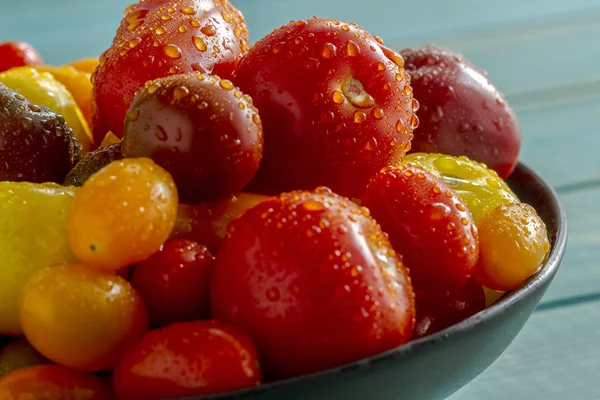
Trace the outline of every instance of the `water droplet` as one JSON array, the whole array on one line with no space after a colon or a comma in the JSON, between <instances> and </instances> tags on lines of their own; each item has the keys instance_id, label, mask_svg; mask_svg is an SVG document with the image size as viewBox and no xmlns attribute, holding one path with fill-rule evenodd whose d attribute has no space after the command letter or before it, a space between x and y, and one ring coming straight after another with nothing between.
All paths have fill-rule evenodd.
<instances>
[{"instance_id":1,"label":"water droplet","mask_svg":"<svg viewBox=\"0 0 600 400\"><path fill-rule=\"evenodd\" d=\"M178 29L178 30L180 33L184 33L188 30L187 29L184 25L181 25Z\"/></svg>"},{"instance_id":2,"label":"water droplet","mask_svg":"<svg viewBox=\"0 0 600 400\"><path fill-rule=\"evenodd\" d=\"M311 199L307 199L302 205L306 210L311 211L321 211L326 209L325 205L321 202L317 200Z\"/></svg>"},{"instance_id":3,"label":"water droplet","mask_svg":"<svg viewBox=\"0 0 600 400\"><path fill-rule=\"evenodd\" d=\"M152 95L153 94L161 87L159 83L155 82L152 82L147 88L147 92Z\"/></svg>"},{"instance_id":4,"label":"water droplet","mask_svg":"<svg viewBox=\"0 0 600 400\"><path fill-rule=\"evenodd\" d=\"M374 108L372 112L373 116L375 119L379 120L383 119L384 115L384 113L383 109L378 108Z\"/></svg>"},{"instance_id":5,"label":"water droplet","mask_svg":"<svg viewBox=\"0 0 600 400\"><path fill-rule=\"evenodd\" d=\"M218 54L222 51L221 50L218 46L214 45L216 46L213 46L213 51L217 54Z\"/></svg>"},{"instance_id":6,"label":"water droplet","mask_svg":"<svg viewBox=\"0 0 600 400\"><path fill-rule=\"evenodd\" d=\"M355 111L354 114L354 122L358 124L363 123L366 119L367 118L366 114L362 111Z\"/></svg>"},{"instance_id":7,"label":"water droplet","mask_svg":"<svg viewBox=\"0 0 600 400\"><path fill-rule=\"evenodd\" d=\"M396 64L399 67L404 67L404 60L402 56L398 53L386 47L382 47L382 51L386 57Z\"/></svg>"},{"instance_id":8,"label":"water droplet","mask_svg":"<svg viewBox=\"0 0 600 400\"><path fill-rule=\"evenodd\" d=\"M34 127L32 118L26 117L22 119L21 122L22 125L25 130L32 130Z\"/></svg>"},{"instance_id":9,"label":"water droplet","mask_svg":"<svg viewBox=\"0 0 600 400\"><path fill-rule=\"evenodd\" d=\"M384 63L380 62L378 64L378 70L381 71L385 71L386 69L386 67Z\"/></svg>"},{"instance_id":10,"label":"water droplet","mask_svg":"<svg viewBox=\"0 0 600 400\"><path fill-rule=\"evenodd\" d=\"M347 44L347 54L350 56L355 56L359 54L360 53L360 49L359 47L354 41L350 40Z\"/></svg>"},{"instance_id":11,"label":"water droplet","mask_svg":"<svg viewBox=\"0 0 600 400\"><path fill-rule=\"evenodd\" d=\"M144 23L143 19L138 19L133 21L127 26L128 31L132 31L136 29L138 27Z\"/></svg>"},{"instance_id":12,"label":"water droplet","mask_svg":"<svg viewBox=\"0 0 600 400\"><path fill-rule=\"evenodd\" d=\"M412 129L416 129L419 125L419 119L417 115L415 114L414 113L410 120L410 124Z\"/></svg>"},{"instance_id":13,"label":"water droplet","mask_svg":"<svg viewBox=\"0 0 600 400\"><path fill-rule=\"evenodd\" d=\"M272 48L272 53L275 54L279 53L284 45L284 43L282 42L277 42Z\"/></svg>"},{"instance_id":14,"label":"water droplet","mask_svg":"<svg viewBox=\"0 0 600 400\"><path fill-rule=\"evenodd\" d=\"M336 56L337 49L335 45L331 43L327 42L325 44L321 53L322 57L327 59L332 58Z\"/></svg>"},{"instance_id":15,"label":"water droplet","mask_svg":"<svg viewBox=\"0 0 600 400\"><path fill-rule=\"evenodd\" d=\"M385 83L383 87L384 90L389 91L391 88L391 86L387 83Z\"/></svg>"},{"instance_id":16,"label":"water droplet","mask_svg":"<svg viewBox=\"0 0 600 400\"><path fill-rule=\"evenodd\" d=\"M190 20L190 25L193 27L197 28L201 26L200 22L197 20L194 19Z\"/></svg>"},{"instance_id":17,"label":"water droplet","mask_svg":"<svg viewBox=\"0 0 600 400\"><path fill-rule=\"evenodd\" d=\"M243 102L239 102L238 104L238 108L243 109L245 109L245 104Z\"/></svg>"},{"instance_id":18,"label":"water droplet","mask_svg":"<svg viewBox=\"0 0 600 400\"><path fill-rule=\"evenodd\" d=\"M336 89L333 93L332 98L333 102L337 104L343 104L345 100L345 97L341 91L337 90Z\"/></svg>"},{"instance_id":19,"label":"water droplet","mask_svg":"<svg viewBox=\"0 0 600 400\"><path fill-rule=\"evenodd\" d=\"M297 20L299 21L295 21L294 24L295 27L304 27L307 23L306 21L302 20Z\"/></svg>"},{"instance_id":20,"label":"water droplet","mask_svg":"<svg viewBox=\"0 0 600 400\"><path fill-rule=\"evenodd\" d=\"M214 36L217 32L217 31L214 25L210 24L203 26L200 31L205 35L211 37L209 36Z\"/></svg>"},{"instance_id":21,"label":"water droplet","mask_svg":"<svg viewBox=\"0 0 600 400\"><path fill-rule=\"evenodd\" d=\"M262 123L261 122L259 115L255 113L255 114L252 115L252 119L254 123L258 125Z\"/></svg>"},{"instance_id":22,"label":"water droplet","mask_svg":"<svg viewBox=\"0 0 600 400\"><path fill-rule=\"evenodd\" d=\"M173 18L172 17L172 16L168 14L165 14L161 16L161 18L163 21L167 21Z\"/></svg>"},{"instance_id":23,"label":"water droplet","mask_svg":"<svg viewBox=\"0 0 600 400\"><path fill-rule=\"evenodd\" d=\"M492 121L496 129L500 132L503 130L504 124L504 120L501 118L497 118Z\"/></svg>"},{"instance_id":24,"label":"water droplet","mask_svg":"<svg viewBox=\"0 0 600 400\"><path fill-rule=\"evenodd\" d=\"M374 150L377 146L377 141L375 137L371 137L368 141L365 146L365 149L369 151Z\"/></svg>"},{"instance_id":25,"label":"water droplet","mask_svg":"<svg viewBox=\"0 0 600 400\"><path fill-rule=\"evenodd\" d=\"M407 96L412 94L412 87L408 85L405 85L403 89L404 94L407 95Z\"/></svg>"},{"instance_id":26,"label":"water droplet","mask_svg":"<svg viewBox=\"0 0 600 400\"><path fill-rule=\"evenodd\" d=\"M344 31L349 31L350 29L348 25L344 24L345 25L342 25L341 29Z\"/></svg>"},{"instance_id":27,"label":"water droplet","mask_svg":"<svg viewBox=\"0 0 600 400\"><path fill-rule=\"evenodd\" d=\"M164 54L171 58L176 59L182 58L181 57L181 52L180 50L177 46L170 44L163 46L163 50Z\"/></svg>"},{"instance_id":28,"label":"water droplet","mask_svg":"<svg viewBox=\"0 0 600 400\"><path fill-rule=\"evenodd\" d=\"M137 109L132 109L128 111L126 115L128 120L132 121L136 121L138 119L139 115L139 110Z\"/></svg>"},{"instance_id":29,"label":"water droplet","mask_svg":"<svg viewBox=\"0 0 600 400\"><path fill-rule=\"evenodd\" d=\"M396 79L399 83L400 82L404 80L404 75L400 73L397 73L396 75Z\"/></svg>"},{"instance_id":30,"label":"water droplet","mask_svg":"<svg viewBox=\"0 0 600 400\"><path fill-rule=\"evenodd\" d=\"M384 45L384 41L381 38L381 37L375 35L374 37L377 42L382 45Z\"/></svg>"},{"instance_id":31,"label":"water droplet","mask_svg":"<svg viewBox=\"0 0 600 400\"><path fill-rule=\"evenodd\" d=\"M141 40L139 37L136 37L129 41L129 46L130 48L134 48L138 45L140 44Z\"/></svg>"},{"instance_id":32,"label":"water droplet","mask_svg":"<svg viewBox=\"0 0 600 400\"><path fill-rule=\"evenodd\" d=\"M221 14L223 18L226 22L231 22L232 20L232 15L225 11L224 10Z\"/></svg>"},{"instance_id":33,"label":"water droplet","mask_svg":"<svg viewBox=\"0 0 600 400\"><path fill-rule=\"evenodd\" d=\"M181 13L187 15L192 15L196 13L196 12L193 7L187 6L185 6L180 9Z\"/></svg>"},{"instance_id":34,"label":"water droplet","mask_svg":"<svg viewBox=\"0 0 600 400\"><path fill-rule=\"evenodd\" d=\"M169 74L175 74L177 72L178 68L179 67L173 66L172 65L169 69Z\"/></svg>"},{"instance_id":35,"label":"water droplet","mask_svg":"<svg viewBox=\"0 0 600 400\"><path fill-rule=\"evenodd\" d=\"M168 13L174 13L175 11L176 10L172 7L169 7L167 10Z\"/></svg>"},{"instance_id":36,"label":"water droplet","mask_svg":"<svg viewBox=\"0 0 600 400\"><path fill-rule=\"evenodd\" d=\"M466 211L466 210L465 206L461 203L458 203L457 202L456 207L459 211L464 211L462 212Z\"/></svg>"},{"instance_id":37,"label":"water droplet","mask_svg":"<svg viewBox=\"0 0 600 400\"><path fill-rule=\"evenodd\" d=\"M204 110L208 108L209 106L209 104L205 101L203 101L197 105L197 108L200 110Z\"/></svg>"},{"instance_id":38,"label":"water droplet","mask_svg":"<svg viewBox=\"0 0 600 400\"><path fill-rule=\"evenodd\" d=\"M197 36L193 36L193 38L192 38L194 46L200 51L205 51L207 50L207 46L204 40L201 38Z\"/></svg>"},{"instance_id":39,"label":"water droplet","mask_svg":"<svg viewBox=\"0 0 600 400\"><path fill-rule=\"evenodd\" d=\"M178 101L186 97L190 94L190 92L188 88L184 86L177 86L173 91L173 98Z\"/></svg>"},{"instance_id":40,"label":"water droplet","mask_svg":"<svg viewBox=\"0 0 600 400\"><path fill-rule=\"evenodd\" d=\"M297 45L302 43L304 39L303 38L302 36L299 36L295 38L294 43L297 44Z\"/></svg>"},{"instance_id":41,"label":"water droplet","mask_svg":"<svg viewBox=\"0 0 600 400\"><path fill-rule=\"evenodd\" d=\"M120 50L119 53L120 56L124 56L128 51L128 49L126 48L124 48Z\"/></svg>"},{"instance_id":42,"label":"water droplet","mask_svg":"<svg viewBox=\"0 0 600 400\"><path fill-rule=\"evenodd\" d=\"M219 84L221 88L228 90L232 90L234 87L233 83L231 81L227 80L220 80Z\"/></svg>"},{"instance_id":43,"label":"water droplet","mask_svg":"<svg viewBox=\"0 0 600 400\"><path fill-rule=\"evenodd\" d=\"M29 110L35 113L41 111L41 108L39 106L30 103L28 106Z\"/></svg>"},{"instance_id":44,"label":"water droplet","mask_svg":"<svg viewBox=\"0 0 600 400\"><path fill-rule=\"evenodd\" d=\"M166 141L168 138L168 136L165 130L162 126L158 125L157 124L156 138L160 141Z\"/></svg>"},{"instance_id":45,"label":"water droplet","mask_svg":"<svg viewBox=\"0 0 600 400\"><path fill-rule=\"evenodd\" d=\"M462 218L461 221L462 225L466 225L465 226L469 224L469 222L467 218Z\"/></svg>"},{"instance_id":46,"label":"water droplet","mask_svg":"<svg viewBox=\"0 0 600 400\"><path fill-rule=\"evenodd\" d=\"M404 125L402 121L400 120L398 120L396 124L396 130L398 133L402 133L404 129Z\"/></svg>"}]
</instances>

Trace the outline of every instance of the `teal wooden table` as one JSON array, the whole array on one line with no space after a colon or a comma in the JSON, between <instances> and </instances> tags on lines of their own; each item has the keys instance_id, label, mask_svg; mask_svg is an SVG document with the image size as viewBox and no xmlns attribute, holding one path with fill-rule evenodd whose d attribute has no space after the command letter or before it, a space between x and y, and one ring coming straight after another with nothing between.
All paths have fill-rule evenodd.
<instances>
[{"instance_id":1,"label":"teal wooden table","mask_svg":"<svg viewBox=\"0 0 600 400\"><path fill-rule=\"evenodd\" d=\"M343 9L323 0L239 0L233 2L245 13L253 41L291 19L316 15L353 20L386 40L388 46L398 49L426 43L434 43L462 52L479 67L485 69L516 110L522 127L523 145L521 159L533 167L555 186L568 213L570 232L568 250L558 275L542 302L522 332L495 364L469 385L454 395L450 400L540 399L563 400L583 400L600 399L600 265L600 48L600 2L596 0L442 0L398 1L393 10L377 7L388 2L382 0L358 1L349 0ZM110 43L123 11L131 0L30 0L23 2L0 0L0 40L16 39L28 41L38 48L47 62L57 64L88 56L98 56Z\"/></svg>"}]
</instances>

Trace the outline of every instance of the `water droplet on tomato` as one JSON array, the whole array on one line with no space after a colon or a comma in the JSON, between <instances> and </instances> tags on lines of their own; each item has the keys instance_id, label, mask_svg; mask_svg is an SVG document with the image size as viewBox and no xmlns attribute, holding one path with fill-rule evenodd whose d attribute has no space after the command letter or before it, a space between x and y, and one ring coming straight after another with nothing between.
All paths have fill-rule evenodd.
<instances>
[{"instance_id":1,"label":"water droplet on tomato","mask_svg":"<svg viewBox=\"0 0 600 400\"><path fill-rule=\"evenodd\" d=\"M233 83L231 81L227 80L220 80L219 84L221 88L228 90L232 90L234 87Z\"/></svg>"},{"instance_id":2,"label":"water droplet on tomato","mask_svg":"<svg viewBox=\"0 0 600 400\"><path fill-rule=\"evenodd\" d=\"M327 42L326 44L325 42L323 49L321 53L322 57L327 59L332 58L336 56L337 49L335 45L331 43Z\"/></svg>"},{"instance_id":3,"label":"water droplet on tomato","mask_svg":"<svg viewBox=\"0 0 600 400\"><path fill-rule=\"evenodd\" d=\"M208 24L201 28L201 32L205 35L210 37L215 35L217 31L214 25L210 24Z\"/></svg>"},{"instance_id":4,"label":"water droplet on tomato","mask_svg":"<svg viewBox=\"0 0 600 400\"><path fill-rule=\"evenodd\" d=\"M355 111L354 114L353 118L355 123L359 124L363 123L366 119L367 118L366 114L362 111Z\"/></svg>"},{"instance_id":5,"label":"water droplet on tomato","mask_svg":"<svg viewBox=\"0 0 600 400\"><path fill-rule=\"evenodd\" d=\"M335 104L343 104L345 100L345 97L341 91L337 90L336 90L333 92L332 99Z\"/></svg>"},{"instance_id":6,"label":"water droplet on tomato","mask_svg":"<svg viewBox=\"0 0 600 400\"><path fill-rule=\"evenodd\" d=\"M129 46L130 48L134 48L138 45L140 44L141 40L139 37L135 37L129 41Z\"/></svg>"},{"instance_id":7,"label":"water droplet on tomato","mask_svg":"<svg viewBox=\"0 0 600 400\"><path fill-rule=\"evenodd\" d=\"M347 44L347 54L350 56L355 56L359 54L360 53L360 49L359 47L354 41L350 40Z\"/></svg>"},{"instance_id":8,"label":"water droplet on tomato","mask_svg":"<svg viewBox=\"0 0 600 400\"><path fill-rule=\"evenodd\" d=\"M132 121L136 121L138 119L139 115L139 110L137 109L132 109L128 111L126 115L128 120Z\"/></svg>"},{"instance_id":9,"label":"water droplet on tomato","mask_svg":"<svg viewBox=\"0 0 600 400\"><path fill-rule=\"evenodd\" d=\"M188 30L187 29L184 25L181 25L178 29L178 30L180 33L184 33Z\"/></svg>"},{"instance_id":10,"label":"water droplet on tomato","mask_svg":"<svg viewBox=\"0 0 600 400\"><path fill-rule=\"evenodd\" d=\"M192 15L196 13L193 7L187 6L185 6L180 9L181 13L185 15Z\"/></svg>"},{"instance_id":11,"label":"water droplet on tomato","mask_svg":"<svg viewBox=\"0 0 600 400\"><path fill-rule=\"evenodd\" d=\"M178 101L186 97L190 94L190 92L188 88L184 86L177 86L173 91L173 98Z\"/></svg>"},{"instance_id":12,"label":"water droplet on tomato","mask_svg":"<svg viewBox=\"0 0 600 400\"><path fill-rule=\"evenodd\" d=\"M163 47L163 50L164 54L171 58L176 59L182 58L181 57L181 50L177 46L172 44L168 44Z\"/></svg>"},{"instance_id":13,"label":"water droplet on tomato","mask_svg":"<svg viewBox=\"0 0 600 400\"><path fill-rule=\"evenodd\" d=\"M194 46L200 51L206 51L207 49L207 45L203 39L197 36L193 36L193 38L192 38Z\"/></svg>"}]
</instances>

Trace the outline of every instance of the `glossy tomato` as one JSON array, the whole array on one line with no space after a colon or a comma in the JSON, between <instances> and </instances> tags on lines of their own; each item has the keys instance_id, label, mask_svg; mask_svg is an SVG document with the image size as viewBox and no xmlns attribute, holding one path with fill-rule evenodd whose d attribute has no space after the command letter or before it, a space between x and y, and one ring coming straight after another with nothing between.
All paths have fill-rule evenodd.
<instances>
[{"instance_id":1,"label":"glossy tomato","mask_svg":"<svg viewBox=\"0 0 600 400\"><path fill-rule=\"evenodd\" d=\"M147 259L137 264L132 275L132 284L139 293L148 309L150 320L153 326L163 326L176 322L186 321L208 317L209 307L209 286L214 258L205 247L189 240L175 239L166 242L158 251Z\"/></svg>"},{"instance_id":2,"label":"glossy tomato","mask_svg":"<svg viewBox=\"0 0 600 400\"><path fill-rule=\"evenodd\" d=\"M27 43L18 41L7 41L9 42L0 43L0 72L7 70L14 67L34 65L39 65L43 64L43 60L35 48L31 45Z\"/></svg>"},{"instance_id":3,"label":"glossy tomato","mask_svg":"<svg viewBox=\"0 0 600 400\"><path fill-rule=\"evenodd\" d=\"M254 345L250 338L238 330L217 321L216 320L179 323L150 332L127 352L116 367L113 376L113 387L119 400L155 400L212 394L236 390L256 386L263 382L258 362L258 356Z\"/></svg>"},{"instance_id":4,"label":"glossy tomato","mask_svg":"<svg viewBox=\"0 0 600 400\"><path fill-rule=\"evenodd\" d=\"M122 137L125 115L136 90L150 80L171 75L198 71L217 75L224 79L230 77L240 58L247 50L248 34L244 20L240 12L226 0L165 0L161 1L142 1L127 8L112 45L100 58L100 63L93 77L96 112L100 114L99 120L106 122L106 128L97 123L98 130L110 129L117 137ZM95 134L103 137L106 131Z\"/></svg>"},{"instance_id":5,"label":"glossy tomato","mask_svg":"<svg viewBox=\"0 0 600 400\"><path fill-rule=\"evenodd\" d=\"M13 372L0 380L0 400L18 400L22 399L43 400L111 400L115 398L110 388L99 378L90 374L73 370L57 365L44 365L25 368Z\"/></svg>"},{"instance_id":6,"label":"glossy tomato","mask_svg":"<svg viewBox=\"0 0 600 400\"><path fill-rule=\"evenodd\" d=\"M311 192L291 192L265 200L232 222L216 261L211 290L211 304L213 316L240 328L256 340L267 373L274 378L284 378L329 368L376 354L402 344L411 337L414 320L413 291L407 271L393 250L386 236L365 209L325 188Z\"/></svg>"},{"instance_id":7,"label":"glossy tomato","mask_svg":"<svg viewBox=\"0 0 600 400\"><path fill-rule=\"evenodd\" d=\"M392 161L401 158L409 148L413 130L419 123L414 111L419 105L413 98L409 77L403 69L404 61L399 54L383 46L382 40L369 34L357 25L334 20L315 18L292 22L276 30L256 43L242 59L233 79L243 92L252 97L261 114L265 139L264 155L258 174L248 190L272 194L288 190L303 189L311 190L320 185L329 187L336 193L351 197L358 197L372 175Z\"/></svg>"}]
</instances>

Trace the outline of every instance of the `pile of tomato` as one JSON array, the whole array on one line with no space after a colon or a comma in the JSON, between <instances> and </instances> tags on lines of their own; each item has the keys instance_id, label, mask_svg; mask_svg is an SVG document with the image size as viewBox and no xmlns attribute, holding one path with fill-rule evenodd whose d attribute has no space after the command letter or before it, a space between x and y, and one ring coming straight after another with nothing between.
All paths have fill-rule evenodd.
<instances>
[{"instance_id":1,"label":"pile of tomato","mask_svg":"<svg viewBox=\"0 0 600 400\"><path fill-rule=\"evenodd\" d=\"M316 17L287 23L250 46L243 15L226 0L141 0L127 9L110 48L98 58L59 67L46 66L32 46L17 42L0 43L0 219L7 235L0 248L0 331L6 343L0 350L0 399L161 399L229 392L331 368L378 354L445 328L481 311L505 291L516 289L542 266L550 248L546 227L532 206L522 203L505 182L519 162L520 134L516 115L485 74L458 53L433 46L396 51L354 23Z\"/></svg>"}]
</instances>

